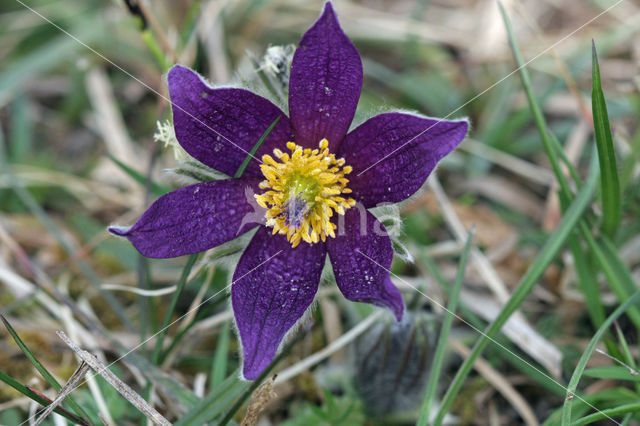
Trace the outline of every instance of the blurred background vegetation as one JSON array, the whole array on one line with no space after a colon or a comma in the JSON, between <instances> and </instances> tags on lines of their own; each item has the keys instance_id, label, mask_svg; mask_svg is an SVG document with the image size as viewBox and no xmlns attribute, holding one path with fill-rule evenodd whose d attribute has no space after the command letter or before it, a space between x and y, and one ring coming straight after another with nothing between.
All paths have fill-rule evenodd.
<instances>
[{"instance_id":1,"label":"blurred background vegetation","mask_svg":"<svg viewBox=\"0 0 640 426\"><path fill-rule=\"evenodd\" d=\"M232 265L203 256L185 268L186 259L152 260L142 258L128 242L110 236L105 228L112 223L131 224L158 194L179 184L163 170L176 165L172 152L153 140L158 121L170 119L165 73L176 62L192 67L218 85L257 84L255 69L269 45L295 45L320 12L324 1L268 0L150 1L8 0L0 3L0 311L11 327L0 327L0 424L21 424L38 410L33 390L55 399L56 387L32 366L38 364L64 384L79 363L54 332L62 329L171 420L189 424L243 420L252 388L237 379L239 352L224 291ZM414 424L417 418L440 328L469 229L475 224L475 234L443 365L438 371L437 395L444 393L483 329L494 320L562 222L566 207L558 193L559 185L514 62L503 20L495 0L334 0L342 26L363 56L364 86L356 121L388 109L413 110L432 117L469 117L473 129L420 193L400 206L405 228L401 240L415 261L394 263L394 281L403 291L411 313L407 322L397 326L368 306L346 302L332 285L323 286L311 322L273 371L286 377L274 385L275 395L263 387L251 400L247 422L266 424ZM604 208L596 195L583 224L596 239L591 246L585 234L553 256L494 344L489 344L454 400L445 420L453 424L557 424L568 384L578 360L605 319L637 289L640 276L640 128L640 4L629 0L504 1L532 80L531 84L561 159L573 193L581 187L569 172L584 181L594 154L591 39L597 43L602 83L612 130L622 204L621 222L616 232L601 240L599 226ZM638 322L623 314L607 331L583 372L573 412L574 419L599 410L619 410L615 420L633 423L640 391L635 363L638 357ZM144 416L98 376L73 391L75 401L64 407L93 424L143 424ZM164 347L154 351L157 339L150 339L167 321L176 321L163 336ZM305 365L311 354L325 351L326 358ZM8 330L14 330L28 349L19 346ZM61 424L56 414L44 424ZM11 379L33 391L16 389Z\"/></svg>"}]
</instances>

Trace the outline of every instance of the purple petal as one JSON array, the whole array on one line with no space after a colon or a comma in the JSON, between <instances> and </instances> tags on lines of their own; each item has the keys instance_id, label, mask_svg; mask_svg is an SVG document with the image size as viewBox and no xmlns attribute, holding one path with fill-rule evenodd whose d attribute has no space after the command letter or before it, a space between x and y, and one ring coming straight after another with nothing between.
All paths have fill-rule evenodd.
<instances>
[{"instance_id":1,"label":"purple petal","mask_svg":"<svg viewBox=\"0 0 640 426\"><path fill-rule=\"evenodd\" d=\"M322 15L303 37L293 59L291 70L289 98L290 115L296 143L303 146L315 148L322 138L328 138L330 150L334 153L348 130L354 115L362 87L362 65L359 54L351 42L341 29L331 3L327 2Z\"/></svg>"},{"instance_id":2,"label":"purple petal","mask_svg":"<svg viewBox=\"0 0 640 426\"><path fill-rule=\"evenodd\" d=\"M271 154L274 148L284 146L287 141L293 140L288 119L282 111L268 100L244 89L224 88L215 89L209 86L196 72L177 64L169 72L168 81L173 113L174 124L177 140L188 153L203 163L232 177L257 141L277 117L281 117L279 122L266 139L255 157L257 160L265 153ZM259 161L253 160L249 164L243 176L254 177L262 176L259 169Z\"/></svg>"},{"instance_id":3,"label":"purple petal","mask_svg":"<svg viewBox=\"0 0 640 426\"><path fill-rule=\"evenodd\" d=\"M340 148L338 155L345 158L346 164L353 167L353 172L347 176L350 182L346 185L353 191L353 198L362 203L368 208L381 203L393 203L401 201L412 195L421 187L440 159L452 151L464 138L468 129L468 121L448 121L401 113L387 113L373 117L348 134Z\"/></svg>"},{"instance_id":4,"label":"purple petal","mask_svg":"<svg viewBox=\"0 0 640 426\"><path fill-rule=\"evenodd\" d=\"M234 273L233 284L231 291L233 309L243 348L244 362L243 371L244 377L250 380L257 378L273 359L284 336L302 316L314 299L324 262L326 250L324 243L308 244L303 242L294 249L282 234L272 235L271 229L262 226L257 232L243 254Z\"/></svg>"},{"instance_id":5,"label":"purple petal","mask_svg":"<svg viewBox=\"0 0 640 426\"><path fill-rule=\"evenodd\" d=\"M113 226L108 230L113 234L126 237L143 256L154 258L167 258L200 252L212 248L237 237L255 227L263 219L264 212L257 204L253 196L258 189L258 179L232 179L194 184L169 193L156 200L129 230Z\"/></svg>"},{"instance_id":6,"label":"purple petal","mask_svg":"<svg viewBox=\"0 0 640 426\"><path fill-rule=\"evenodd\" d=\"M404 306L401 294L391 281L389 273L393 257L392 245L384 227L372 214L362 208L350 208L344 216L344 227L338 224L338 232L335 237L327 240L327 248L338 286L346 298L353 301L369 303L391 309L399 322L402 318Z\"/></svg>"}]
</instances>

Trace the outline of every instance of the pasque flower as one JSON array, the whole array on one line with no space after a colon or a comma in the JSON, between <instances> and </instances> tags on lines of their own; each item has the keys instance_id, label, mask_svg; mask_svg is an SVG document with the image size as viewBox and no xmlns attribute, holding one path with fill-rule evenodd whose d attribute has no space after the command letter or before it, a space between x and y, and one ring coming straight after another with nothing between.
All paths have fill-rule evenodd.
<instances>
[{"instance_id":1,"label":"pasque flower","mask_svg":"<svg viewBox=\"0 0 640 426\"><path fill-rule=\"evenodd\" d=\"M212 88L195 72L176 64L169 72L168 80L176 138L185 151L205 165L232 177L258 139L277 118L281 117L256 154L262 161L251 161L241 178L204 182L178 189L157 199L131 228L112 227L110 232L127 238L143 255L155 258L175 257L211 249L259 226L236 266L231 289L232 306L243 349L243 374L246 379L255 379L274 357L284 337L314 301L327 253L339 288L347 299L388 307L399 321L404 311L403 299L388 275L393 255L392 244L382 225L367 209L382 203L397 203L416 193L441 158L450 153L467 134L467 121L447 121L398 112L379 114L349 132L359 98L363 81L362 64L357 50L340 27L330 1L320 17L302 38L292 60L289 87L289 117L270 101L247 90L235 88ZM254 213L256 200L264 219L259 223L246 223L242 219ZM255 193L255 201L245 195L248 187Z\"/></svg>"}]
</instances>

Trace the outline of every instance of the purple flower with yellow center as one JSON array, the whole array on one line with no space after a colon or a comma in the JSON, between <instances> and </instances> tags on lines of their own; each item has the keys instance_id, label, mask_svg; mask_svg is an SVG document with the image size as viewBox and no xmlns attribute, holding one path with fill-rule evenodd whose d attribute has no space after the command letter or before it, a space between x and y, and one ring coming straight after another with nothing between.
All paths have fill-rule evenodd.
<instances>
[{"instance_id":1,"label":"purple flower with yellow center","mask_svg":"<svg viewBox=\"0 0 640 426\"><path fill-rule=\"evenodd\" d=\"M131 229L112 227L110 232L127 238L143 255L155 258L167 258L200 252L217 246L259 227L236 265L231 290L232 306L243 349L243 375L253 380L271 363L284 337L313 303L328 253L338 287L347 299L389 308L399 321L405 310L401 294L393 284L388 271L393 257L392 243L382 224L366 209L403 200L418 191L439 160L453 150L467 134L468 122L432 119L412 114L394 112L377 115L349 132L361 91L363 75L360 55L340 27L332 5L328 1L320 17L303 37L291 63L289 90L289 117L269 100L241 88L211 88L197 73L178 65L169 70L168 80L176 138L185 151L205 165L232 177L249 152L270 125L280 118L256 154L263 162L251 161L241 178L204 182L178 189L156 200ZM254 212L257 201L262 219L259 223L245 223ZM248 188L256 195L246 197Z\"/></svg>"}]
</instances>

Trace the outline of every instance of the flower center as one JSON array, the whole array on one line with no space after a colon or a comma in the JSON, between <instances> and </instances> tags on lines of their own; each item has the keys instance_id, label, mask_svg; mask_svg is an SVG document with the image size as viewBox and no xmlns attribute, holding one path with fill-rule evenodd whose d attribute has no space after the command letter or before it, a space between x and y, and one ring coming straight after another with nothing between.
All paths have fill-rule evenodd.
<instances>
[{"instance_id":1,"label":"flower center","mask_svg":"<svg viewBox=\"0 0 640 426\"><path fill-rule=\"evenodd\" d=\"M303 240L308 243L316 243L321 239L326 242L327 236L335 237L336 225L330 221L334 211L344 216L345 210L355 205L355 200L341 196L352 192L346 185L349 181L344 176L352 171L352 167L344 165L345 159L338 159L328 151L328 141L324 138L319 144L319 149L304 149L293 142L288 142L287 147L292 154L284 153L278 149L273 150L279 162L267 154L262 157L261 170L266 179L260 183L260 188L266 190L262 195L255 195L258 204L267 209L265 216L266 225L273 228L273 233L286 234L288 240L294 248Z\"/></svg>"}]
</instances>

